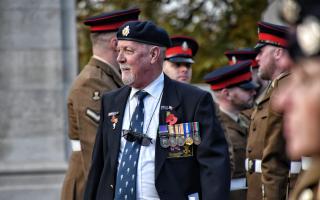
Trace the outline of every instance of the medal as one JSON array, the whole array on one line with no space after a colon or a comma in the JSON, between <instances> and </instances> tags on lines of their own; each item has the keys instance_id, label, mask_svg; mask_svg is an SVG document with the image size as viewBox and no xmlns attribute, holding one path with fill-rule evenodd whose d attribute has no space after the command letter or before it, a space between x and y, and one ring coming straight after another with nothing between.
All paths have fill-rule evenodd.
<instances>
[{"instance_id":1,"label":"medal","mask_svg":"<svg viewBox=\"0 0 320 200\"><path fill-rule=\"evenodd\" d=\"M194 122L192 123L193 131L193 137L194 143L195 145L199 145L201 142L201 140L199 132L199 124L198 122Z\"/></svg>"},{"instance_id":2,"label":"medal","mask_svg":"<svg viewBox=\"0 0 320 200\"><path fill-rule=\"evenodd\" d=\"M169 133L169 139L168 143L169 141L169 146L172 147L178 146L177 145L177 141L175 137L174 126L172 125L168 125Z\"/></svg>"},{"instance_id":3,"label":"medal","mask_svg":"<svg viewBox=\"0 0 320 200\"><path fill-rule=\"evenodd\" d=\"M166 148L170 147L169 146L168 132L168 128L167 125L160 125L159 128L159 133L160 143L161 147Z\"/></svg>"},{"instance_id":4,"label":"medal","mask_svg":"<svg viewBox=\"0 0 320 200\"><path fill-rule=\"evenodd\" d=\"M183 124L176 124L175 126L175 130L177 137L176 136L178 146L183 146L185 142L183 132Z\"/></svg>"},{"instance_id":5,"label":"medal","mask_svg":"<svg viewBox=\"0 0 320 200\"><path fill-rule=\"evenodd\" d=\"M183 124L185 139L186 137L185 142L187 145L191 145L193 144L193 140L191 136L191 124L189 123L185 123Z\"/></svg>"}]
</instances>

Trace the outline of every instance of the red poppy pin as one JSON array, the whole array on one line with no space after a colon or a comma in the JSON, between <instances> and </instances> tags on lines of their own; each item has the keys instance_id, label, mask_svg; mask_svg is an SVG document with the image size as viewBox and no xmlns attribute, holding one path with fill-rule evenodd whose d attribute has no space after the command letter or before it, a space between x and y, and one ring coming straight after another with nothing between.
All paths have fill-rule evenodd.
<instances>
[{"instance_id":1,"label":"red poppy pin","mask_svg":"<svg viewBox=\"0 0 320 200\"><path fill-rule=\"evenodd\" d=\"M178 120L176 116L174 114L170 114L168 115L167 115L166 119L166 123L168 123L170 125L174 125L177 121Z\"/></svg>"}]
</instances>

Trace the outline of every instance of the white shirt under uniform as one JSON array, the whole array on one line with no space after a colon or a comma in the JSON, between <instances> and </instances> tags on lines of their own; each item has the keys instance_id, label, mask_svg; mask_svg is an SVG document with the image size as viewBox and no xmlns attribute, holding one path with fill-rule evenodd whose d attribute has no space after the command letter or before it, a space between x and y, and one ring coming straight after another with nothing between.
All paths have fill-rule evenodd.
<instances>
[{"instance_id":1,"label":"white shirt under uniform","mask_svg":"<svg viewBox=\"0 0 320 200\"><path fill-rule=\"evenodd\" d=\"M149 95L144 98L144 122L143 133L152 139L152 143L148 146L141 146L137 169L137 182L136 187L137 200L152 200L159 199L155 186L155 146L159 123L159 111L162 95L164 84L164 76L162 72L161 75L144 89ZM131 118L136 107L138 100L135 95L138 90L134 88L132 88L131 92L126 105L122 127L122 130L129 130ZM121 161L121 160L126 141L122 136L121 141L120 150L118 160L118 165Z\"/></svg>"}]
</instances>

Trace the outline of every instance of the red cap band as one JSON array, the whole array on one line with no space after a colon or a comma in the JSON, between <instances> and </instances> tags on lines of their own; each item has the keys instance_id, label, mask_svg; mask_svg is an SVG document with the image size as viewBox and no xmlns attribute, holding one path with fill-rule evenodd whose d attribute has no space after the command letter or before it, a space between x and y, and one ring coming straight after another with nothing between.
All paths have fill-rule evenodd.
<instances>
[{"instance_id":1,"label":"red cap band","mask_svg":"<svg viewBox=\"0 0 320 200\"><path fill-rule=\"evenodd\" d=\"M174 46L176 47L168 48L166 52L166 57L170 57L180 54L184 54L189 56L192 57L192 50L189 48L186 49L186 50L181 47L183 46Z\"/></svg>"},{"instance_id":2,"label":"red cap band","mask_svg":"<svg viewBox=\"0 0 320 200\"><path fill-rule=\"evenodd\" d=\"M211 87L212 90L217 90L228 87L228 86L243 82L244 81L250 81L251 79L251 71L247 72L243 74L232 78L216 84L212 84Z\"/></svg>"},{"instance_id":3,"label":"red cap band","mask_svg":"<svg viewBox=\"0 0 320 200\"><path fill-rule=\"evenodd\" d=\"M122 22L118 22L106 25L96 26L92 26L90 27L90 31L107 31L116 30L127 21L120 21Z\"/></svg>"},{"instance_id":4,"label":"red cap band","mask_svg":"<svg viewBox=\"0 0 320 200\"><path fill-rule=\"evenodd\" d=\"M260 41L263 41L269 43L267 42L272 43L274 43L281 46L286 47L287 47L287 41L285 39L278 37L277 36L265 33L259 33L259 35L258 36Z\"/></svg>"}]
</instances>

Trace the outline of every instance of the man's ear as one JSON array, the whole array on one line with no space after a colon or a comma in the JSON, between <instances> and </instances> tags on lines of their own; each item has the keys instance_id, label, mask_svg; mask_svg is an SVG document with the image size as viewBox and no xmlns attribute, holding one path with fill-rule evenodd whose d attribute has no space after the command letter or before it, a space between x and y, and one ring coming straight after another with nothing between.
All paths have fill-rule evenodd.
<instances>
[{"instance_id":1,"label":"man's ear","mask_svg":"<svg viewBox=\"0 0 320 200\"><path fill-rule=\"evenodd\" d=\"M112 49L116 50L117 48L118 41L116 37L117 36L115 36L111 38L110 43Z\"/></svg>"},{"instance_id":2,"label":"man's ear","mask_svg":"<svg viewBox=\"0 0 320 200\"><path fill-rule=\"evenodd\" d=\"M282 48L276 48L274 51L274 57L277 59L279 59L282 55L284 53Z\"/></svg>"},{"instance_id":3,"label":"man's ear","mask_svg":"<svg viewBox=\"0 0 320 200\"><path fill-rule=\"evenodd\" d=\"M160 56L160 48L156 46L154 46L150 49L150 53L151 61L150 59L151 64L152 64L156 63Z\"/></svg>"},{"instance_id":4,"label":"man's ear","mask_svg":"<svg viewBox=\"0 0 320 200\"><path fill-rule=\"evenodd\" d=\"M223 88L221 91L221 93L224 98L228 98L229 96L229 90L227 88Z\"/></svg>"}]
</instances>

